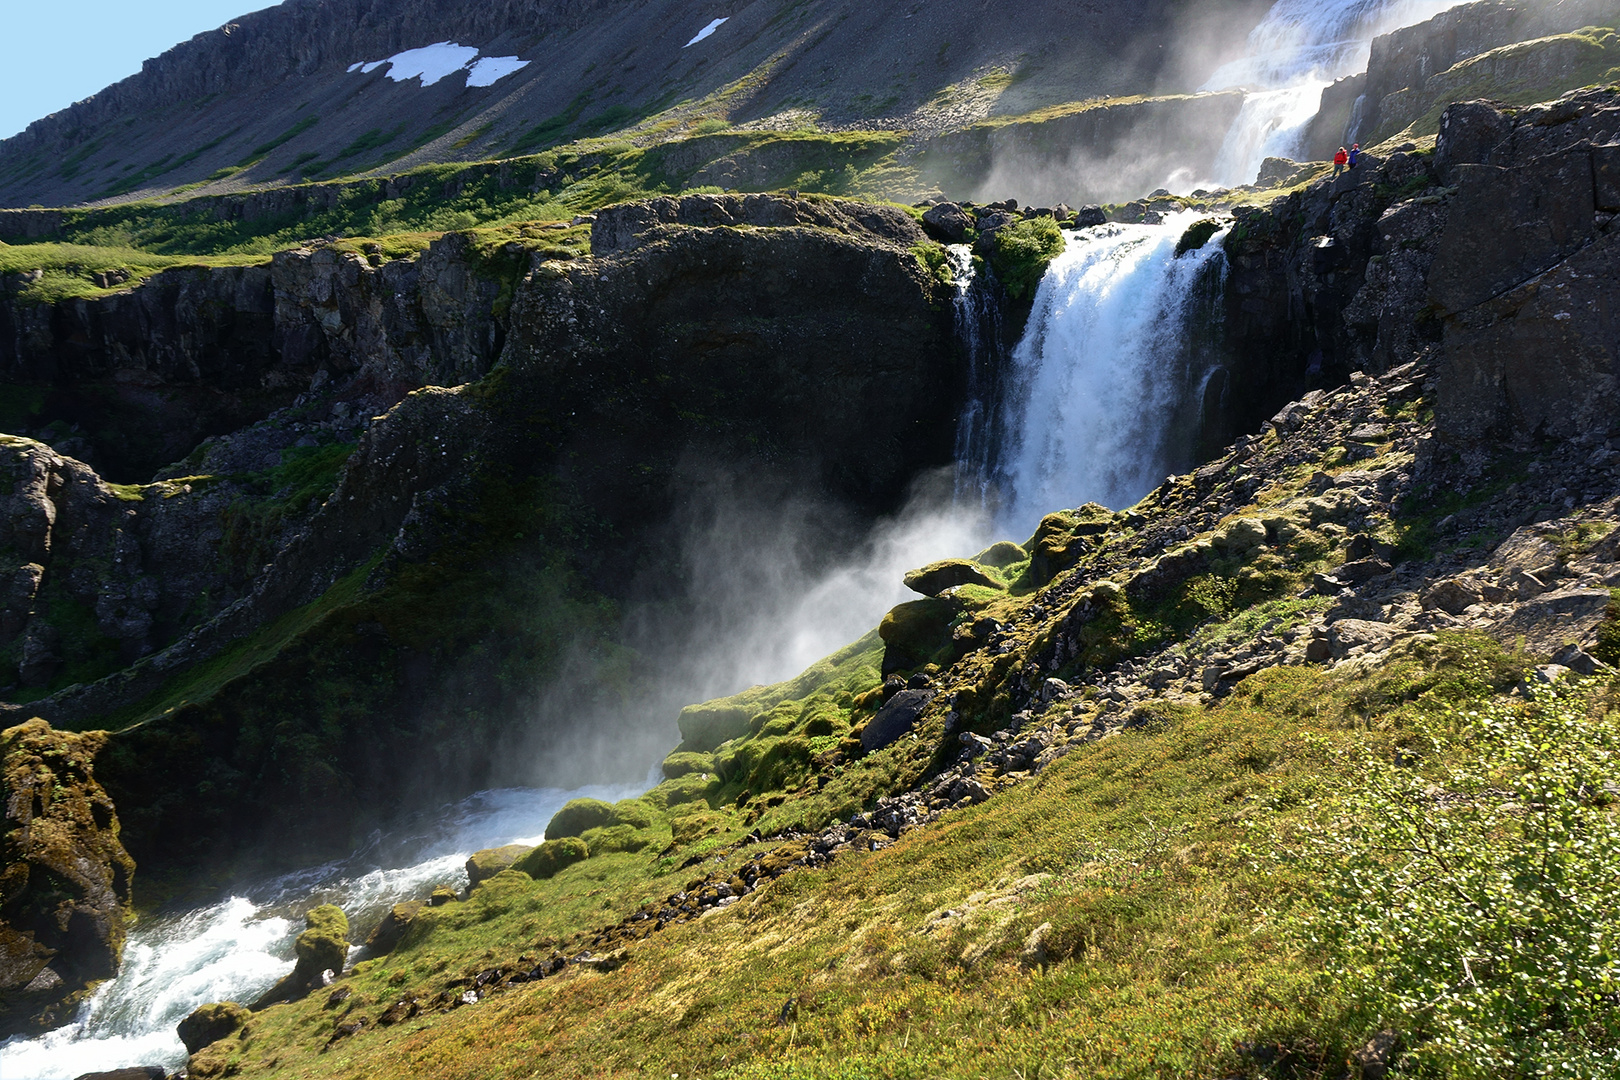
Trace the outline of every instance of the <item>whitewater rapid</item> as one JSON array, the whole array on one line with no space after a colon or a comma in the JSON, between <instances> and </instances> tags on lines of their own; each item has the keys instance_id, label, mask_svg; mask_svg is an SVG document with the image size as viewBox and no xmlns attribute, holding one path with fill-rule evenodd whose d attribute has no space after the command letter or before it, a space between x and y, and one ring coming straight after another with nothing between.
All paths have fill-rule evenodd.
<instances>
[{"instance_id":1,"label":"whitewater rapid","mask_svg":"<svg viewBox=\"0 0 1620 1080\"><path fill-rule=\"evenodd\" d=\"M145 916L130 932L120 976L101 985L72 1024L32 1039L13 1038L0 1045L0 1076L7 1080L68 1080L88 1072L150 1064L178 1070L188 1057L175 1026L198 1006L217 1001L251 1002L293 968L293 941L303 928L302 913L321 903L335 903L345 911L356 937L363 937L396 902L426 898L436 886L466 887L465 861L474 851L514 843L538 844L552 815L572 798L590 797L613 801L638 795L656 780L633 786L593 786L577 789L508 789L482 792L380 834L345 859L256 883L210 906L178 914Z\"/></svg>"},{"instance_id":2,"label":"whitewater rapid","mask_svg":"<svg viewBox=\"0 0 1620 1080\"><path fill-rule=\"evenodd\" d=\"M1199 89L1209 91L1238 88L1250 91L1206 177L1187 173L1174 180L1175 190L1254 183L1266 157L1300 158L1304 136L1319 109L1322 90L1335 81L1367 70L1372 39L1393 30L1422 22L1467 0L1279 0L1248 38L1246 55L1219 68Z\"/></svg>"},{"instance_id":3,"label":"whitewater rapid","mask_svg":"<svg viewBox=\"0 0 1620 1080\"><path fill-rule=\"evenodd\" d=\"M1214 351L1203 347L1219 317L1218 292L1224 279L1223 228L1200 249L1175 256L1176 245L1199 214L1178 212L1155 224L1108 224L1071 233L1065 251L1052 262L1039 287L1024 335L1012 354L993 459L979 465L997 491L997 522L1005 535L1028 537L1045 513L1094 501L1116 509L1135 504L1173 471L1190 467L1196 449L1203 390L1217 363Z\"/></svg>"}]
</instances>

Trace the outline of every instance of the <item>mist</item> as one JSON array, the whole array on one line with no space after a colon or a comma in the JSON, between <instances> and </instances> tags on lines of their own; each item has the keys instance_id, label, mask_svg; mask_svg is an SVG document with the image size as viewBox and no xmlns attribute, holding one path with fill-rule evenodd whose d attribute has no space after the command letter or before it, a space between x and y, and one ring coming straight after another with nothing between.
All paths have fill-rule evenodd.
<instances>
[{"instance_id":1,"label":"mist","mask_svg":"<svg viewBox=\"0 0 1620 1080\"><path fill-rule=\"evenodd\" d=\"M505 749L497 774L504 783L572 785L640 780L680 742L676 720L682 707L787 679L875 630L889 609L915 596L901 583L905 572L943 558L971 556L990 544L990 518L980 507L955 503L953 471L945 467L916 479L898 511L873 523L790 482L713 469L685 486L681 507L666 528L677 558L642 569L636 593L650 598L626 605L614 642L583 638L569 643L560 668L539 692L519 725L526 735Z\"/></svg>"}]
</instances>

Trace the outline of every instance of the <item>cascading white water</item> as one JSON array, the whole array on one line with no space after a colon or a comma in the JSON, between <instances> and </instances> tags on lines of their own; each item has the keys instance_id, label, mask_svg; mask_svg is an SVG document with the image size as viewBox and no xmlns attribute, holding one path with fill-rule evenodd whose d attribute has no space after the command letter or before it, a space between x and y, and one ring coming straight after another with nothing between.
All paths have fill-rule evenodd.
<instances>
[{"instance_id":1,"label":"cascading white water","mask_svg":"<svg viewBox=\"0 0 1620 1080\"><path fill-rule=\"evenodd\" d=\"M1200 183L1231 187L1254 182L1267 156L1298 158L1307 126L1317 113L1323 89L1335 80L1366 70L1373 37L1426 20L1466 0L1279 0L1250 36L1246 56L1220 67L1200 89L1208 91L1237 88L1251 91L1206 178L1189 173L1178 179L1177 188L1190 188Z\"/></svg>"},{"instance_id":2,"label":"cascading white water","mask_svg":"<svg viewBox=\"0 0 1620 1080\"><path fill-rule=\"evenodd\" d=\"M32 1039L13 1038L0 1045L0 1076L7 1080L68 1080L87 1072L143 1065L182 1066L187 1058L175 1026L199 1005L222 1000L250 1002L293 968L292 942L303 927L302 912L325 902L343 907L356 934L363 935L396 902L424 897L439 884L459 889L466 885L465 862L472 851L512 843L539 843L550 817L572 798L591 797L614 801L641 793L642 785L631 787L594 786L573 791L554 789L513 789L483 792L375 839L346 859L262 882L211 906L177 915L146 917L131 931L120 976L100 986L72 1024Z\"/></svg>"},{"instance_id":3,"label":"cascading white water","mask_svg":"<svg viewBox=\"0 0 1620 1080\"><path fill-rule=\"evenodd\" d=\"M1025 335L1014 352L995 471L1000 491L999 523L1005 535L1027 536L1046 512L1092 501L1116 508L1132 505L1159 484L1170 469L1189 465L1196 437L1197 420L1201 415L1201 393L1212 360L1197 346L1206 339L1217 305L1200 305L1199 298L1212 298L1224 274L1223 230L1199 249L1175 256L1176 244L1199 215L1180 212L1157 224L1097 226L1072 235L1064 252L1050 266L1038 290Z\"/></svg>"}]
</instances>

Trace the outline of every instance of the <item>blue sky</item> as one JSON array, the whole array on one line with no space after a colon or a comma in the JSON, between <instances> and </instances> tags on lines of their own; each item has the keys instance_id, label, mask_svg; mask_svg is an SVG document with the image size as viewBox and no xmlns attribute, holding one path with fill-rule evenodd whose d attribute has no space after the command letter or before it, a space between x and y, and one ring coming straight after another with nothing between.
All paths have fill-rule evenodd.
<instances>
[{"instance_id":1,"label":"blue sky","mask_svg":"<svg viewBox=\"0 0 1620 1080\"><path fill-rule=\"evenodd\" d=\"M5 63L0 65L0 138L9 137L44 115L60 110L139 70L142 62L201 32L216 28L245 13L274 5L272 0L0 0L0 35L8 44Z\"/></svg>"}]
</instances>

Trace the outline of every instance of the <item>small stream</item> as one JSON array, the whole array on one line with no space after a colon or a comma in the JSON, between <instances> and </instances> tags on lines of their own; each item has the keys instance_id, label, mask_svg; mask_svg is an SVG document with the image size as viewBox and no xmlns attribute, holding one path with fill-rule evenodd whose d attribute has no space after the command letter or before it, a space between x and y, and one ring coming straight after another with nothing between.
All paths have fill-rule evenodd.
<instances>
[{"instance_id":1,"label":"small stream","mask_svg":"<svg viewBox=\"0 0 1620 1080\"><path fill-rule=\"evenodd\" d=\"M473 851L513 843L539 843L551 816L572 798L587 797L613 801L638 795L658 780L653 776L645 783L627 786L591 786L578 789L509 789L480 792L450 806L423 813L381 834L347 858L246 886L207 908L143 917L130 933L120 976L100 986L74 1023L32 1039L15 1037L0 1045L0 1076L7 1080L70 1080L86 1072L156 1064L174 1071L186 1063L186 1053L175 1026L198 1006L222 1000L250 1002L293 968L293 941L303 928L303 913L317 904L336 903L349 916L352 937L362 940L396 902L425 898L441 884L459 890L466 886L465 862Z\"/></svg>"}]
</instances>

